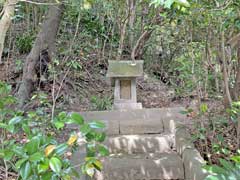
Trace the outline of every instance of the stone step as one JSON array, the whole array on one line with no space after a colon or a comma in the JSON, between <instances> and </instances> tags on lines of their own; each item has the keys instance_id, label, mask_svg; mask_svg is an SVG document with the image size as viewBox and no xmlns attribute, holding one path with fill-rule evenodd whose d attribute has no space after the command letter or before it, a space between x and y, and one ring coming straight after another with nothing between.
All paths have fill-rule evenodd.
<instances>
[{"instance_id":1,"label":"stone step","mask_svg":"<svg viewBox=\"0 0 240 180\"><path fill-rule=\"evenodd\" d=\"M111 136L107 138L104 144L109 148L110 153L123 153L127 154L142 153L158 153L169 152L174 143L174 139L173 135L169 134L156 134L152 135L123 135Z\"/></svg>"},{"instance_id":2,"label":"stone step","mask_svg":"<svg viewBox=\"0 0 240 180\"><path fill-rule=\"evenodd\" d=\"M97 180L184 180L184 173L183 164L181 158L174 152L169 153L164 153L144 154L134 155L136 154L128 155L116 155L102 159L103 167L103 172L96 172L94 179Z\"/></svg>"},{"instance_id":3,"label":"stone step","mask_svg":"<svg viewBox=\"0 0 240 180\"><path fill-rule=\"evenodd\" d=\"M126 110L105 111L85 112L79 112L84 118L87 121L99 120L106 123L106 128L105 130L108 135L116 135L123 134L121 135L140 134L159 134L167 130L165 129L169 127L170 121L175 120L183 120L187 117L179 113L184 109L180 107L176 107L174 108L148 109ZM70 126L70 128L75 128L74 126Z\"/></svg>"}]
</instances>

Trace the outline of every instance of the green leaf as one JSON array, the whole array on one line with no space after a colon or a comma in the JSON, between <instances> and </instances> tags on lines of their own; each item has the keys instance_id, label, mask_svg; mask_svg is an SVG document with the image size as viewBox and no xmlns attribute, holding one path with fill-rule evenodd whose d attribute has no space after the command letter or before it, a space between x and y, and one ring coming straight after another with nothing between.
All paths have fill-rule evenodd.
<instances>
[{"instance_id":1,"label":"green leaf","mask_svg":"<svg viewBox=\"0 0 240 180\"><path fill-rule=\"evenodd\" d=\"M4 150L2 149L0 149L0 159L3 158L4 158L5 154L4 155Z\"/></svg>"},{"instance_id":2,"label":"green leaf","mask_svg":"<svg viewBox=\"0 0 240 180\"><path fill-rule=\"evenodd\" d=\"M41 176L41 180L51 180L51 178L53 175L53 173L51 172L47 172Z\"/></svg>"},{"instance_id":3,"label":"green leaf","mask_svg":"<svg viewBox=\"0 0 240 180\"><path fill-rule=\"evenodd\" d=\"M10 151L12 150L6 149L5 148L4 155L4 160L9 161L11 160L14 155L14 152Z\"/></svg>"},{"instance_id":4,"label":"green leaf","mask_svg":"<svg viewBox=\"0 0 240 180\"><path fill-rule=\"evenodd\" d=\"M15 154L16 155L20 156L18 157L27 158L28 157L25 152L22 146L13 145L11 148L11 149Z\"/></svg>"},{"instance_id":5,"label":"green leaf","mask_svg":"<svg viewBox=\"0 0 240 180\"><path fill-rule=\"evenodd\" d=\"M54 170L54 172L59 174L61 172L62 164L60 160L56 157L52 157L50 160L50 164L49 162L50 166L50 168L51 168L53 172Z\"/></svg>"},{"instance_id":6,"label":"green leaf","mask_svg":"<svg viewBox=\"0 0 240 180\"><path fill-rule=\"evenodd\" d=\"M64 122L58 121L54 121L54 125L58 130L64 127L65 123L64 125Z\"/></svg>"},{"instance_id":7,"label":"green leaf","mask_svg":"<svg viewBox=\"0 0 240 180\"><path fill-rule=\"evenodd\" d=\"M96 160L93 164L96 169L100 171L103 169L103 166L101 162L102 161Z\"/></svg>"},{"instance_id":8,"label":"green leaf","mask_svg":"<svg viewBox=\"0 0 240 180\"><path fill-rule=\"evenodd\" d=\"M90 122L89 124L91 128L96 129L100 129L105 128L105 124L103 122L97 121L92 121L94 122Z\"/></svg>"},{"instance_id":9,"label":"green leaf","mask_svg":"<svg viewBox=\"0 0 240 180\"><path fill-rule=\"evenodd\" d=\"M15 133L15 128L13 124L11 124L7 126L7 130L12 133Z\"/></svg>"},{"instance_id":10,"label":"green leaf","mask_svg":"<svg viewBox=\"0 0 240 180\"><path fill-rule=\"evenodd\" d=\"M186 7L190 7L190 3L186 0L175 0L176 3L182 6Z\"/></svg>"},{"instance_id":11,"label":"green leaf","mask_svg":"<svg viewBox=\"0 0 240 180\"><path fill-rule=\"evenodd\" d=\"M49 161L46 157L45 160L39 164L38 163L37 170L38 168L38 173L43 173L47 171L49 167Z\"/></svg>"},{"instance_id":12,"label":"green leaf","mask_svg":"<svg viewBox=\"0 0 240 180\"><path fill-rule=\"evenodd\" d=\"M68 148L69 146L65 143L63 144L58 145L55 149L56 154L60 156L64 154Z\"/></svg>"},{"instance_id":13,"label":"green leaf","mask_svg":"<svg viewBox=\"0 0 240 180\"><path fill-rule=\"evenodd\" d=\"M27 180L31 173L31 166L29 162L24 163L21 167L20 172L20 174L23 180Z\"/></svg>"},{"instance_id":14,"label":"green leaf","mask_svg":"<svg viewBox=\"0 0 240 180\"><path fill-rule=\"evenodd\" d=\"M9 121L9 125L13 125L17 124L21 122L23 118L19 116L13 118Z\"/></svg>"},{"instance_id":15,"label":"green leaf","mask_svg":"<svg viewBox=\"0 0 240 180\"><path fill-rule=\"evenodd\" d=\"M25 158L23 159L21 159L17 161L15 165L17 169L20 169L21 165L28 160Z\"/></svg>"},{"instance_id":16,"label":"green leaf","mask_svg":"<svg viewBox=\"0 0 240 180\"><path fill-rule=\"evenodd\" d=\"M234 165L230 162L227 161L223 159L219 159L221 165L226 169L230 171L234 169Z\"/></svg>"},{"instance_id":17,"label":"green leaf","mask_svg":"<svg viewBox=\"0 0 240 180\"><path fill-rule=\"evenodd\" d=\"M207 165L203 167L205 169L209 172L213 174L221 174L225 173L225 170L222 168L216 165L210 165L212 166Z\"/></svg>"},{"instance_id":18,"label":"green leaf","mask_svg":"<svg viewBox=\"0 0 240 180\"><path fill-rule=\"evenodd\" d=\"M230 159L237 163L240 163L240 156L234 156Z\"/></svg>"},{"instance_id":19,"label":"green leaf","mask_svg":"<svg viewBox=\"0 0 240 180\"><path fill-rule=\"evenodd\" d=\"M95 169L93 164L89 163L90 164L86 164L85 170L88 176L89 175L91 177L93 177L95 170L94 172Z\"/></svg>"},{"instance_id":20,"label":"green leaf","mask_svg":"<svg viewBox=\"0 0 240 180\"><path fill-rule=\"evenodd\" d=\"M109 155L109 151L108 150L105 146L101 145L98 145L98 149L101 156L108 156Z\"/></svg>"},{"instance_id":21,"label":"green leaf","mask_svg":"<svg viewBox=\"0 0 240 180\"><path fill-rule=\"evenodd\" d=\"M24 124L22 126L23 131L29 136L30 136L31 132L30 127L28 125Z\"/></svg>"},{"instance_id":22,"label":"green leaf","mask_svg":"<svg viewBox=\"0 0 240 180\"><path fill-rule=\"evenodd\" d=\"M85 124L80 128L80 132L84 135L88 134L91 130L90 125L89 124Z\"/></svg>"},{"instance_id":23,"label":"green leaf","mask_svg":"<svg viewBox=\"0 0 240 180\"><path fill-rule=\"evenodd\" d=\"M0 123L0 128L7 129L8 125L4 123Z\"/></svg>"},{"instance_id":24,"label":"green leaf","mask_svg":"<svg viewBox=\"0 0 240 180\"><path fill-rule=\"evenodd\" d=\"M25 146L26 151L31 155L32 154L38 151L38 149L40 145L40 137L36 136L34 137L29 141L31 142L28 142Z\"/></svg>"},{"instance_id":25,"label":"green leaf","mask_svg":"<svg viewBox=\"0 0 240 180\"><path fill-rule=\"evenodd\" d=\"M58 114L58 118L61 120L64 120L67 116L66 112L62 112Z\"/></svg>"},{"instance_id":26,"label":"green leaf","mask_svg":"<svg viewBox=\"0 0 240 180\"><path fill-rule=\"evenodd\" d=\"M70 122L75 123L79 125L82 125L84 121L83 117L79 114L77 113L72 113L70 117L71 117L71 118Z\"/></svg>"},{"instance_id":27,"label":"green leaf","mask_svg":"<svg viewBox=\"0 0 240 180\"><path fill-rule=\"evenodd\" d=\"M200 109L202 113L206 113L208 109L207 103L206 105L205 103L200 105Z\"/></svg>"},{"instance_id":28,"label":"green leaf","mask_svg":"<svg viewBox=\"0 0 240 180\"><path fill-rule=\"evenodd\" d=\"M33 154L29 157L29 160L32 162L37 162L43 159L44 155L42 153L38 152L37 152Z\"/></svg>"},{"instance_id":29,"label":"green leaf","mask_svg":"<svg viewBox=\"0 0 240 180\"><path fill-rule=\"evenodd\" d=\"M215 177L217 176L212 175L208 175L204 180L219 180L219 178Z\"/></svg>"},{"instance_id":30,"label":"green leaf","mask_svg":"<svg viewBox=\"0 0 240 180\"><path fill-rule=\"evenodd\" d=\"M166 8L170 9L172 5L175 1L176 0L166 0L164 3L164 8Z\"/></svg>"},{"instance_id":31,"label":"green leaf","mask_svg":"<svg viewBox=\"0 0 240 180\"><path fill-rule=\"evenodd\" d=\"M104 133L96 134L95 137L96 141L100 142L104 142L105 138L106 138L106 134L103 132Z\"/></svg>"}]
</instances>

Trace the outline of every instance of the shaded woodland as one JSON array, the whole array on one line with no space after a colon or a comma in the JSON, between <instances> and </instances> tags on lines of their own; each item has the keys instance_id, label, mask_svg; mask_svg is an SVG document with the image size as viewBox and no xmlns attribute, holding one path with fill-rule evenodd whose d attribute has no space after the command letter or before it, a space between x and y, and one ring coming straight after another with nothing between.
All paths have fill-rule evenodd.
<instances>
[{"instance_id":1,"label":"shaded woodland","mask_svg":"<svg viewBox=\"0 0 240 180\"><path fill-rule=\"evenodd\" d=\"M111 0L68 0L64 1L52 0L0 0L0 145L0 179L51 179L69 179L76 174L68 160L76 145L77 135L71 132L63 131L66 123L82 127L81 131L87 138L88 143L99 142L98 147L90 147L89 156L82 168L82 172L92 176L95 169L101 170L102 166L98 158L98 154L105 156L109 153L107 148L101 144L107 134L94 130L105 128L104 123L97 121L90 124L84 122L83 118L77 113L70 114L66 112L96 111L111 110L113 99L113 91L110 83L106 77L108 65L108 60L144 60L144 77L137 80L138 98L145 108L156 108L178 106L182 106L186 108L184 112L189 118L188 127L192 134L192 140L208 164L207 169L225 177L236 177L240 179L240 6L240 0ZM53 151L57 151L57 156L50 157ZM49 162L52 171L47 171ZM26 157L31 157L30 162ZM24 152L27 156L21 156Z\"/></svg>"}]
</instances>

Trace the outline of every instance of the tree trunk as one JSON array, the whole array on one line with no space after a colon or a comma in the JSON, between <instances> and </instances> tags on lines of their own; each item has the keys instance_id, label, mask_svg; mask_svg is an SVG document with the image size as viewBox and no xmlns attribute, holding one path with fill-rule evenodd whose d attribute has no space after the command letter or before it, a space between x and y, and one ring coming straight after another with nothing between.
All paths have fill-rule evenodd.
<instances>
[{"instance_id":1,"label":"tree trunk","mask_svg":"<svg viewBox=\"0 0 240 180\"><path fill-rule=\"evenodd\" d=\"M7 32L11 24L11 18L13 17L15 9L15 6L18 1L19 0L7 0L4 5L3 11L3 15L0 20L0 65L2 62L2 55L4 47L4 44Z\"/></svg>"},{"instance_id":2,"label":"tree trunk","mask_svg":"<svg viewBox=\"0 0 240 180\"><path fill-rule=\"evenodd\" d=\"M222 56L223 74L224 86L224 90L227 102L226 100L226 102L225 106L231 106L232 102L232 98L230 93L229 84L228 85L229 81L229 78L227 68L228 70L227 65L226 59L225 48L225 36L224 38L225 34L223 30L221 33L221 50L222 55L221 58Z\"/></svg>"},{"instance_id":3,"label":"tree trunk","mask_svg":"<svg viewBox=\"0 0 240 180\"><path fill-rule=\"evenodd\" d=\"M240 99L240 47L238 46L237 54L238 62L236 72L235 82L233 90L233 96L235 101L239 101ZM240 40L238 44L240 45Z\"/></svg>"},{"instance_id":4,"label":"tree trunk","mask_svg":"<svg viewBox=\"0 0 240 180\"><path fill-rule=\"evenodd\" d=\"M130 9L129 5L129 1L126 1L126 8L125 17L124 19L120 19L119 22L120 38L119 44L117 52L116 60L120 60L121 59L124 47L124 42L126 34L127 26L127 25L129 21Z\"/></svg>"},{"instance_id":5,"label":"tree trunk","mask_svg":"<svg viewBox=\"0 0 240 180\"><path fill-rule=\"evenodd\" d=\"M27 100L28 100L34 88L34 83L36 80L36 74L35 69L36 65L40 59L41 52L47 50L50 58L53 57L55 50L55 43L56 37L61 19L62 12L63 8L63 5L59 5L57 6L50 6L49 8L47 17L42 26L40 32L39 32L32 49L31 50L25 61L24 66L22 80L20 87L18 91L18 95L20 100L19 104L22 109L24 104Z\"/></svg>"},{"instance_id":6,"label":"tree trunk","mask_svg":"<svg viewBox=\"0 0 240 180\"><path fill-rule=\"evenodd\" d=\"M151 36L151 35L153 31L154 30L148 30L144 31L137 41L131 53L131 59L133 60L138 59L142 59L144 46L145 44Z\"/></svg>"},{"instance_id":7,"label":"tree trunk","mask_svg":"<svg viewBox=\"0 0 240 180\"><path fill-rule=\"evenodd\" d=\"M134 44L134 25L136 14L136 0L130 0L129 4L130 8L130 12L129 23L129 30L130 28L129 37L129 43L132 51Z\"/></svg>"}]
</instances>

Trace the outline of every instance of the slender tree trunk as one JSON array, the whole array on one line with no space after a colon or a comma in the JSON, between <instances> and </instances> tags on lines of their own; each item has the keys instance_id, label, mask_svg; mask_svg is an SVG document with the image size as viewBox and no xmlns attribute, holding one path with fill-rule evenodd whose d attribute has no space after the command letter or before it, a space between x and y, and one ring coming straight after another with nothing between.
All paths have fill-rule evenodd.
<instances>
[{"instance_id":1,"label":"slender tree trunk","mask_svg":"<svg viewBox=\"0 0 240 180\"><path fill-rule=\"evenodd\" d=\"M132 51L134 44L134 24L136 16L136 0L130 0L129 4L130 8L130 12L129 23L129 30L130 28L129 37L129 43Z\"/></svg>"},{"instance_id":2,"label":"slender tree trunk","mask_svg":"<svg viewBox=\"0 0 240 180\"><path fill-rule=\"evenodd\" d=\"M226 58L225 49L225 36L224 38L225 34L223 30L221 33L221 50L222 56L223 74L224 86L224 90L226 97L227 102L225 103L228 103L224 105L229 106L231 106L232 102L232 98L230 93L229 84L229 78L227 70L228 69L227 66Z\"/></svg>"},{"instance_id":3,"label":"slender tree trunk","mask_svg":"<svg viewBox=\"0 0 240 180\"><path fill-rule=\"evenodd\" d=\"M19 0L7 0L4 5L3 11L3 15L0 20L0 65L2 62L2 55L4 47L4 44L7 32L11 24L11 18L14 16L15 6L18 1Z\"/></svg>"},{"instance_id":4,"label":"slender tree trunk","mask_svg":"<svg viewBox=\"0 0 240 180\"><path fill-rule=\"evenodd\" d=\"M120 33L120 37L119 46L117 51L117 55L116 59L119 60L121 59L124 46L124 42L126 35L127 23L128 25L129 20L130 10L129 5L129 1L126 1L126 8L125 19L121 20L123 19L120 19L119 26Z\"/></svg>"},{"instance_id":5,"label":"slender tree trunk","mask_svg":"<svg viewBox=\"0 0 240 180\"><path fill-rule=\"evenodd\" d=\"M138 59L142 59L144 46L145 44L151 36L151 35L153 31L154 30L147 30L145 31L144 31L137 41L131 53L131 59L134 60L137 58Z\"/></svg>"},{"instance_id":6,"label":"slender tree trunk","mask_svg":"<svg viewBox=\"0 0 240 180\"><path fill-rule=\"evenodd\" d=\"M235 82L233 90L233 94L234 98L235 101L239 101L240 99L240 46L239 48L240 44L240 40L239 43L237 44L239 44L238 48L237 53L238 62L236 72Z\"/></svg>"},{"instance_id":7,"label":"slender tree trunk","mask_svg":"<svg viewBox=\"0 0 240 180\"><path fill-rule=\"evenodd\" d=\"M36 75L35 69L36 65L40 59L41 52L46 49L50 58L53 57L55 50L55 43L56 37L61 19L63 5L59 5L57 6L50 6L49 8L47 17L42 26L40 32L39 32L32 49L31 50L25 61L24 66L22 80L20 87L18 91L18 95L20 100L20 107L22 108L24 104L29 98L34 88L34 84Z\"/></svg>"}]
</instances>

